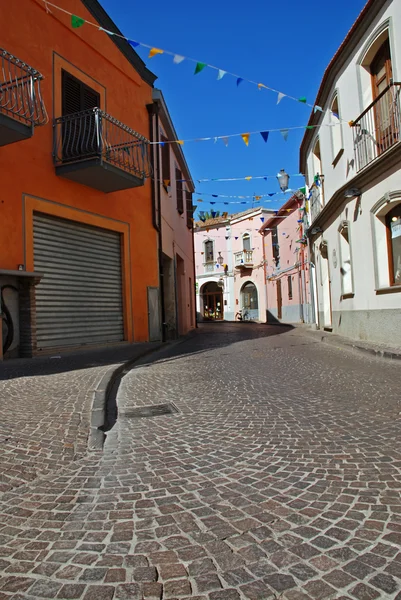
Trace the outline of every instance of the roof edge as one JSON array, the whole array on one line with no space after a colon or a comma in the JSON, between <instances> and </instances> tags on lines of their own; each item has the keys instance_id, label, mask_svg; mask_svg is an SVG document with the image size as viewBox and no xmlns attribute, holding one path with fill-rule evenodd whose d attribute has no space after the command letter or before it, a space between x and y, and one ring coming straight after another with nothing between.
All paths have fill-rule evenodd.
<instances>
[{"instance_id":1,"label":"roof edge","mask_svg":"<svg viewBox=\"0 0 401 600\"><path fill-rule=\"evenodd\" d=\"M117 36L109 36L109 39L117 46L120 51L135 69L142 79L144 81L152 87L157 76L148 69L145 64L126 39L121 38ZM81 0L81 2L103 28L119 35L123 36L123 34L102 6L98 0Z\"/></svg>"}]
</instances>

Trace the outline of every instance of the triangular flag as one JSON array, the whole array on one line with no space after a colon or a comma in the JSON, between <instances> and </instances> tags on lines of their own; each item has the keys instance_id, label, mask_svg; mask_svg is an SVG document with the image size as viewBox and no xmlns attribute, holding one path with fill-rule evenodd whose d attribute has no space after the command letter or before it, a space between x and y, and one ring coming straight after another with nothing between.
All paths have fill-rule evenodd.
<instances>
[{"instance_id":1,"label":"triangular flag","mask_svg":"<svg viewBox=\"0 0 401 600\"><path fill-rule=\"evenodd\" d=\"M194 74L197 74L201 72L207 65L208 64L204 63L198 62L195 69Z\"/></svg>"},{"instance_id":2,"label":"triangular flag","mask_svg":"<svg viewBox=\"0 0 401 600\"><path fill-rule=\"evenodd\" d=\"M169 179L165 179L164 181L163 179L163 182L166 188L167 187L170 185L170 181Z\"/></svg>"},{"instance_id":3,"label":"triangular flag","mask_svg":"<svg viewBox=\"0 0 401 600\"><path fill-rule=\"evenodd\" d=\"M271 197L275 195L275 193L269 193L268 196Z\"/></svg>"},{"instance_id":4,"label":"triangular flag","mask_svg":"<svg viewBox=\"0 0 401 600\"><path fill-rule=\"evenodd\" d=\"M262 88L266 88L267 90L267 86L263 85L265 84L259 83L257 84L260 91Z\"/></svg>"},{"instance_id":5,"label":"triangular flag","mask_svg":"<svg viewBox=\"0 0 401 600\"><path fill-rule=\"evenodd\" d=\"M277 99L277 103L278 105L281 101L286 95L280 92L279 91Z\"/></svg>"},{"instance_id":6,"label":"triangular flag","mask_svg":"<svg viewBox=\"0 0 401 600\"><path fill-rule=\"evenodd\" d=\"M165 142L159 142L159 144L162 148L163 147L165 146Z\"/></svg>"},{"instance_id":7,"label":"triangular flag","mask_svg":"<svg viewBox=\"0 0 401 600\"><path fill-rule=\"evenodd\" d=\"M301 193L306 194L306 187L301 187L299 190Z\"/></svg>"},{"instance_id":8,"label":"triangular flag","mask_svg":"<svg viewBox=\"0 0 401 600\"><path fill-rule=\"evenodd\" d=\"M314 108L314 113L318 112L316 111L322 112L323 112L323 111L322 107L321 107L317 105L315 105Z\"/></svg>"},{"instance_id":9,"label":"triangular flag","mask_svg":"<svg viewBox=\"0 0 401 600\"><path fill-rule=\"evenodd\" d=\"M212 205L215 205L217 203L214 201L210 201L211 206Z\"/></svg>"},{"instance_id":10,"label":"triangular flag","mask_svg":"<svg viewBox=\"0 0 401 600\"><path fill-rule=\"evenodd\" d=\"M306 97L301 97L297 100L302 103L306 103L307 101Z\"/></svg>"},{"instance_id":11,"label":"triangular flag","mask_svg":"<svg viewBox=\"0 0 401 600\"><path fill-rule=\"evenodd\" d=\"M308 130L313 130L314 128L314 126L306 126L305 129Z\"/></svg>"},{"instance_id":12,"label":"triangular flag","mask_svg":"<svg viewBox=\"0 0 401 600\"><path fill-rule=\"evenodd\" d=\"M135 48L139 46L140 44L137 42L133 40L128 39L128 41L133 48Z\"/></svg>"},{"instance_id":13,"label":"triangular flag","mask_svg":"<svg viewBox=\"0 0 401 600\"><path fill-rule=\"evenodd\" d=\"M269 132L267 131L263 131L265 132L260 132L261 135L265 143L267 142L269 136Z\"/></svg>"},{"instance_id":14,"label":"triangular flag","mask_svg":"<svg viewBox=\"0 0 401 600\"><path fill-rule=\"evenodd\" d=\"M183 56L179 55L175 55L173 61L175 64L179 64L186 58Z\"/></svg>"},{"instance_id":15,"label":"triangular flag","mask_svg":"<svg viewBox=\"0 0 401 600\"><path fill-rule=\"evenodd\" d=\"M260 219L262 223L266 220L264 219L266 218L262 217Z\"/></svg>"},{"instance_id":16,"label":"triangular flag","mask_svg":"<svg viewBox=\"0 0 401 600\"><path fill-rule=\"evenodd\" d=\"M85 20L77 16L73 15L71 15L71 26L74 28L78 28L84 25L85 21Z\"/></svg>"},{"instance_id":17,"label":"triangular flag","mask_svg":"<svg viewBox=\"0 0 401 600\"><path fill-rule=\"evenodd\" d=\"M282 129L284 130L280 130L280 132L284 140L287 141L288 136L289 132L289 130L287 129Z\"/></svg>"},{"instance_id":18,"label":"triangular flag","mask_svg":"<svg viewBox=\"0 0 401 600\"><path fill-rule=\"evenodd\" d=\"M332 111L332 115L338 119L339 119L339 114L334 111Z\"/></svg>"},{"instance_id":19,"label":"triangular flag","mask_svg":"<svg viewBox=\"0 0 401 600\"><path fill-rule=\"evenodd\" d=\"M217 137L214 138L214 143L218 143L217 142L219 138Z\"/></svg>"},{"instance_id":20,"label":"triangular flag","mask_svg":"<svg viewBox=\"0 0 401 600\"><path fill-rule=\"evenodd\" d=\"M225 146L227 147L229 142L229 138L227 137L223 137L220 139L222 139Z\"/></svg>"},{"instance_id":21,"label":"triangular flag","mask_svg":"<svg viewBox=\"0 0 401 600\"><path fill-rule=\"evenodd\" d=\"M241 136L243 140L247 147L249 145L249 141L250 133L244 133L242 134L241 135Z\"/></svg>"},{"instance_id":22,"label":"triangular flag","mask_svg":"<svg viewBox=\"0 0 401 600\"><path fill-rule=\"evenodd\" d=\"M245 180L249 180L248 181L252 179L252 177L251 176L247 176L246 178L245 176Z\"/></svg>"},{"instance_id":23,"label":"triangular flag","mask_svg":"<svg viewBox=\"0 0 401 600\"><path fill-rule=\"evenodd\" d=\"M255 197L255 201L257 201L261 200L262 196L255 196L254 199Z\"/></svg>"},{"instance_id":24,"label":"triangular flag","mask_svg":"<svg viewBox=\"0 0 401 600\"><path fill-rule=\"evenodd\" d=\"M202 204L203 200L202 199L198 199L197 201L198 203L201 202Z\"/></svg>"},{"instance_id":25,"label":"triangular flag","mask_svg":"<svg viewBox=\"0 0 401 600\"><path fill-rule=\"evenodd\" d=\"M149 53L148 58L151 58L158 54L162 54L165 52L161 49L155 48L151 48Z\"/></svg>"},{"instance_id":26,"label":"triangular flag","mask_svg":"<svg viewBox=\"0 0 401 600\"><path fill-rule=\"evenodd\" d=\"M237 78L237 88L243 80L243 78Z\"/></svg>"},{"instance_id":27,"label":"triangular flag","mask_svg":"<svg viewBox=\"0 0 401 600\"><path fill-rule=\"evenodd\" d=\"M184 141L182 140L176 140L176 143L180 145L184 145Z\"/></svg>"},{"instance_id":28,"label":"triangular flag","mask_svg":"<svg viewBox=\"0 0 401 600\"><path fill-rule=\"evenodd\" d=\"M236 235L235 240L238 240L238 236L237 237Z\"/></svg>"},{"instance_id":29,"label":"triangular flag","mask_svg":"<svg viewBox=\"0 0 401 600\"><path fill-rule=\"evenodd\" d=\"M222 70L219 69L218 72L217 80L221 80L224 76L226 73L226 71Z\"/></svg>"},{"instance_id":30,"label":"triangular flag","mask_svg":"<svg viewBox=\"0 0 401 600\"><path fill-rule=\"evenodd\" d=\"M212 194L212 197L218 197L218 195L214 194Z\"/></svg>"}]
</instances>

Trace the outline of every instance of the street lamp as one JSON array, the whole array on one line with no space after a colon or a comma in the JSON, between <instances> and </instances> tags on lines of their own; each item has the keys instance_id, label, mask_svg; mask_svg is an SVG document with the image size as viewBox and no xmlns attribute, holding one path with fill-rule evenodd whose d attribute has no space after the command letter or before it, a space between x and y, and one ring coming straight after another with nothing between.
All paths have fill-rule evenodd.
<instances>
[{"instance_id":1,"label":"street lamp","mask_svg":"<svg viewBox=\"0 0 401 600\"><path fill-rule=\"evenodd\" d=\"M217 263L221 266L223 264L224 260L225 259L221 256L221 252L219 251L217 259Z\"/></svg>"},{"instance_id":2,"label":"street lamp","mask_svg":"<svg viewBox=\"0 0 401 600\"><path fill-rule=\"evenodd\" d=\"M278 175L277 174L277 179L281 190L283 191L281 192L285 192L288 190L288 186L290 177L285 171L284 169L281 169Z\"/></svg>"}]
</instances>

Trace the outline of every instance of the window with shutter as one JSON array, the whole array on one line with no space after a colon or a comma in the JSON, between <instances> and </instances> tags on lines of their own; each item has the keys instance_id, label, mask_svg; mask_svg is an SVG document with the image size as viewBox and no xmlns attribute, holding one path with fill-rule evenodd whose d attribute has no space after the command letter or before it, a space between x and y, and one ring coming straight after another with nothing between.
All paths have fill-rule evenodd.
<instances>
[{"instance_id":1,"label":"window with shutter","mask_svg":"<svg viewBox=\"0 0 401 600\"><path fill-rule=\"evenodd\" d=\"M182 175L181 170L177 168L175 169L176 183L176 188L177 206L177 210L179 214L183 214L184 210L183 192Z\"/></svg>"},{"instance_id":2,"label":"window with shutter","mask_svg":"<svg viewBox=\"0 0 401 600\"><path fill-rule=\"evenodd\" d=\"M171 177L170 154L170 147L165 136L161 135L161 140L164 144L161 151L162 155L162 178L165 189L170 185Z\"/></svg>"},{"instance_id":3,"label":"window with shutter","mask_svg":"<svg viewBox=\"0 0 401 600\"><path fill-rule=\"evenodd\" d=\"M96 126L95 114L88 113L88 114L78 115L74 118L66 119L62 128L62 153L64 161L70 161L75 159L92 157L99 152L99 143ZM100 106L100 94L67 72L62 70L62 116L73 115L80 112L87 111Z\"/></svg>"},{"instance_id":4,"label":"window with shutter","mask_svg":"<svg viewBox=\"0 0 401 600\"><path fill-rule=\"evenodd\" d=\"M186 203L187 223L187 227L192 230L193 224L193 206L192 193L188 191L186 193Z\"/></svg>"}]
</instances>

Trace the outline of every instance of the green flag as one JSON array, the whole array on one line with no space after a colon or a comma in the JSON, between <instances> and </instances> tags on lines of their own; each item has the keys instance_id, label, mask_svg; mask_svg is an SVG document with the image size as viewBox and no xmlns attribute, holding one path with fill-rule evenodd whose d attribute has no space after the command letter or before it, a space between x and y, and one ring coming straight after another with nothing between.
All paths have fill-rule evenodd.
<instances>
[{"instance_id":1,"label":"green flag","mask_svg":"<svg viewBox=\"0 0 401 600\"><path fill-rule=\"evenodd\" d=\"M207 66L206 63L204 63L198 62L195 69L194 74L198 74L199 73Z\"/></svg>"},{"instance_id":2,"label":"green flag","mask_svg":"<svg viewBox=\"0 0 401 600\"><path fill-rule=\"evenodd\" d=\"M306 103L307 101L306 97L300 97L298 100L299 102Z\"/></svg>"},{"instance_id":3,"label":"green flag","mask_svg":"<svg viewBox=\"0 0 401 600\"><path fill-rule=\"evenodd\" d=\"M78 28L85 24L85 20L77 16L73 15L71 15L71 26L74 28Z\"/></svg>"}]
</instances>

